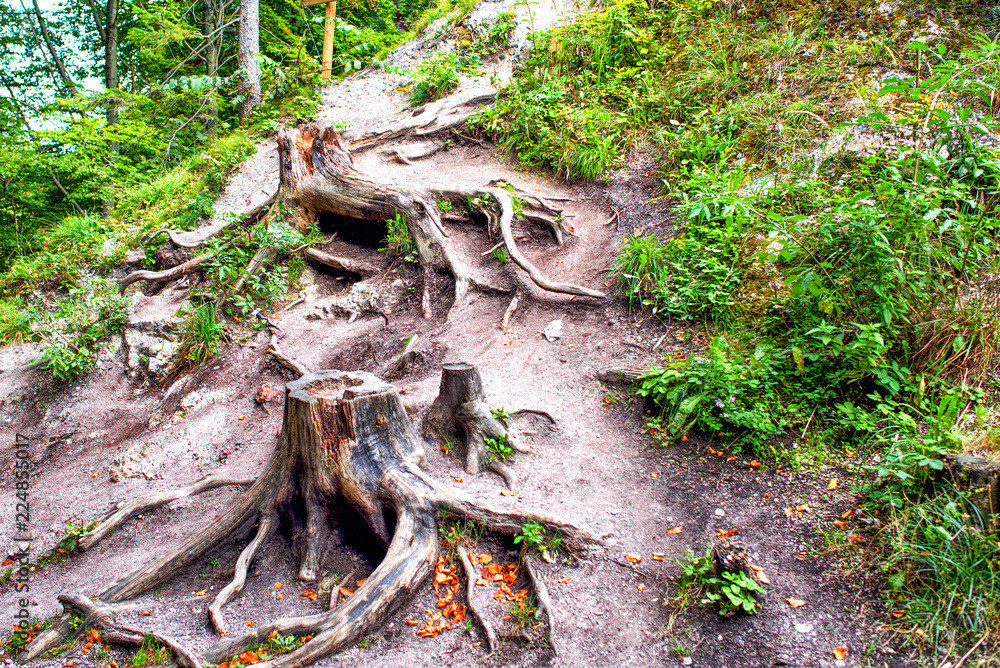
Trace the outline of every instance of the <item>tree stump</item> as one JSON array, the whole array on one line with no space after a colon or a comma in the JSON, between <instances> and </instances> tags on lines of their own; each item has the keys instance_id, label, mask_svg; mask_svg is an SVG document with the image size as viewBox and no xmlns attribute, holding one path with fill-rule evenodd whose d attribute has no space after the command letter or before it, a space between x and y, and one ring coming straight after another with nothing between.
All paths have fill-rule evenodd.
<instances>
[{"instance_id":1,"label":"tree stump","mask_svg":"<svg viewBox=\"0 0 1000 668\"><path fill-rule=\"evenodd\" d=\"M485 439L520 452L531 452L531 449L521 444L515 435L499 420L495 418L487 402L480 373L475 366L464 363L443 364L439 394L431 408L431 418L446 437L459 431L463 433L466 449L465 471L470 474L477 474L488 469L502 476L509 489L513 490L516 484L516 476L510 468L503 464L503 458L498 452L488 452Z\"/></svg>"},{"instance_id":2,"label":"tree stump","mask_svg":"<svg viewBox=\"0 0 1000 668\"><path fill-rule=\"evenodd\" d=\"M251 562L279 524L279 514L297 519L295 509L305 507L299 579L314 582L321 566L320 559L329 528L329 505L336 500L346 501L364 517L374 534L388 546L384 559L356 593L333 610L307 616L283 618L260 626L243 636L223 639L198 659L215 664L267 640L271 632L314 636L304 646L267 663L283 667L303 666L344 648L372 631L406 601L433 571L438 557L438 517L444 513L480 523L500 533L520 533L528 518L563 538L562 548L578 554L600 539L574 525L540 514L499 511L427 476L420 467L424 459L423 443L414 430L397 389L370 373L329 370L307 374L286 386L284 421L270 462L251 488L214 522L157 558L98 593L101 606L127 600L153 588L208 553L246 523L257 520L257 533L238 559L233 581L219 593L208 609L213 626L220 635L228 634L221 608L242 589ZM26 656L36 657L65 638L67 631L47 635L46 646L30 646Z\"/></svg>"}]
</instances>

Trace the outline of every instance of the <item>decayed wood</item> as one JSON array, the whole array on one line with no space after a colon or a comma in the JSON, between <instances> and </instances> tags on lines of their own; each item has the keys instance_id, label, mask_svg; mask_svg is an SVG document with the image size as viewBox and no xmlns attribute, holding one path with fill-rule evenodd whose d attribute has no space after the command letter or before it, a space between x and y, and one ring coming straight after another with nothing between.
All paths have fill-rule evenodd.
<instances>
[{"instance_id":1,"label":"decayed wood","mask_svg":"<svg viewBox=\"0 0 1000 668\"><path fill-rule=\"evenodd\" d=\"M438 552L438 518L444 513L484 524L487 528L507 534L520 533L529 518L563 540L562 544L569 552L582 552L601 539L567 522L534 511L529 514L496 509L427 476L420 467L424 457L423 444L410 423L404 403L394 387L366 372L325 371L306 375L286 386L284 422L270 461L251 488L210 524L133 572L99 591L95 605L99 607L130 599L164 582L223 542L256 518L261 520L254 538L238 559L233 582L221 592L210 608L213 624L220 633L225 629L222 607L240 588L255 554L262 549L281 516L306 510L303 555L299 568L300 581L315 581L328 528L330 504L340 500L348 503L365 519L374 534L388 544L384 559L355 594L335 608L317 614L279 619L256 627L243 636L225 637L199 657L189 653L170 639L161 636L187 668L195 668L201 663L219 663L266 640L271 632L314 636L300 648L271 660L268 665L283 668L301 667L346 647L384 622L433 572ZM394 532L389 533L383 510L392 507L397 517ZM29 656L38 656L36 641L28 648ZM119 627L126 634L134 630Z\"/></svg>"},{"instance_id":2,"label":"decayed wood","mask_svg":"<svg viewBox=\"0 0 1000 668\"><path fill-rule=\"evenodd\" d=\"M595 374L597 379L604 382L622 384L632 384L636 382L643 376L649 373L649 368L630 367L626 366L624 367L609 367L598 370Z\"/></svg>"},{"instance_id":3,"label":"decayed wood","mask_svg":"<svg viewBox=\"0 0 1000 668\"><path fill-rule=\"evenodd\" d=\"M377 268L369 264L348 258L334 256L319 250L310 247L304 250L304 254L308 258L335 269L345 271L363 276L369 276L378 272Z\"/></svg>"},{"instance_id":4,"label":"decayed wood","mask_svg":"<svg viewBox=\"0 0 1000 668\"><path fill-rule=\"evenodd\" d=\"M254 480L237 478L223 473L216 472L205 476L191 484L182 488L161 492L155 492L132 500L122 505L94 527L89 534L79 540L78 547L85 552L107 536L108 532L134 516L147 511L152 510L180 499L191 497L216 488L229 485L246 486L253 484Z\"/></svg>"},{"instance_id":5,"label":"decayed wood","mask_svg":"<svg viewBox=\"0 0 1000 668\"><path fill-rule=\"evenodd\" d=\"M180 232L167 228L162 228L152 232L143 239L151 241L161 234L167 234L171 242L176 246L180 248L196 248L201 246L204 242L203 240L187 241L180 237Z\"/></svg>"}]
</instances>

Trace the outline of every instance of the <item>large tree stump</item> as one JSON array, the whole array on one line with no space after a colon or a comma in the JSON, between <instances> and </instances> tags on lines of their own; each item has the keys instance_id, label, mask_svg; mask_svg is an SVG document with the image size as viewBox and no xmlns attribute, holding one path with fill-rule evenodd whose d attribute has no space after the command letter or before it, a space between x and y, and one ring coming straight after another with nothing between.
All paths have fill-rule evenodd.
<instances>
[{"instance_id":1,"label":"large tree stump","mask_svg":"<svg viewBox=\"0 0 1000 668\"><path fill-rule=\"evenodd\" d=\"M284 618L260 626L244 636L223 639L197 659L214 664L266 640L271 632L314 636L300 648L267 663L283 667L303 666L341 649L374 630L406 600L434 570L438 549L438 516L444 513L470 520L506 534L519 533L528 518L563 538L562 548L579 553L600 539L577 527L539 513L528 514L497 510L429 477L419 468L424 458L423 443L413 429L397 389L369 373L332 371L313 372L287 385L283 425L270 462L251 488L216 520L187 540L97 593L102 606L130 599L160 584L213 549L248 522L257 521L257 533L238 559L234 580L219 593L208 609L217 633L227 635L222 607L242 589L251 562L278 526L281 513L295 517L295 508L305 507L299 579L315 581L329 527L329 505L339 499L347 502L364 517L374 534L389 546L382 562L354 595L332 610L308 616ZM67 630L46 636L46 645L30 647L27 655L34 657L65 638Z\"/></svg>"},{"instance_id":2,"label":"large tree stump","mask_svg":"<svg viewBox=\"0 0 1000 668\"><path fill-rule=\"evenodd\" d=\"M477 474L489 468L503 477L509 489L516 487L516 477L513 471L503 463L502 459L496 452L488 452L485 440L508 445L518 452L531 452L532 450L520 443L516 435L508 430L506 425L494 417L487 401L478 369L474 366L465 363L443 364L439 394L431 408L431 417L446 438L460 430L464 437L466 449L465 471L470 474Z\"/></svg>"}]
</instances>

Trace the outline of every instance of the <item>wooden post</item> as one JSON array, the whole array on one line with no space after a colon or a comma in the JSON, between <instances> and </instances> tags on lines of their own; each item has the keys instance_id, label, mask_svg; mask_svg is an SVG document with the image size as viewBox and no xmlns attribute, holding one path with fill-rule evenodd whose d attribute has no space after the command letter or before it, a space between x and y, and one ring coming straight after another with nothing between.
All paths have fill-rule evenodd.
<instances>
[{"instance_id":1,"label":"wooden post","mask_svg":"<svg viewBox=\"0 0 1000 668\"><path fill-rule=\"evenodd\" d=\"M303 5L307 6L325 3L324 37L322 51L322 81L329 81L332 73L332 58L333 44L335 29L335 23L334 19L337 6L337 0L303 0Z\"/></svg>"}]
</instances>

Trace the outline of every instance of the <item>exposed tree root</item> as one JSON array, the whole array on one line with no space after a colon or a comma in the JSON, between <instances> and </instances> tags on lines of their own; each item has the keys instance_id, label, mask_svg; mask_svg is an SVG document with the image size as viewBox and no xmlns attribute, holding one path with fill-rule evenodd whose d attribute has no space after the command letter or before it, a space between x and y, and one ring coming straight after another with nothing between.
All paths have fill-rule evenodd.
<instances>
[{"instance_id":1,"label":"exposed tree root","mask_svg":"<svg viewBox=\"0 0 1000 668\"><path fill-rule=\"evenodd\" d=\"M511 301L503 316L500 324L500 328L502 331L506 331L511 317L519 305L519 295L516 295Z\"/></svg>"},{"instance_id":2,"label":"exposed tree root","mask_svg":"<svg viewBox=\"0 0 1000 668\"><path fill-rule=\"evenodd\" d=\"M582 553L602 539L571 524L543 514L498 510L427 476L420 467L423 460L423 442L414 431L401 398L393 386L366 372L325 371L306 375L286 386L284 422L270 462L251 487L213 522L137 570L99 591L97 606L128 600L161 584L214 549L256 518L260 522L255 536L238 560L233 582L212 602L211 619L220 634L225 627L221 607L241 588L250 564L271 534L279 516L305 509L304 549L299 569L299 580L314 581L321 566L319 559L329 527L328 507L336 498L348 502L366 520L374 535L389 543L384 559L355 594L334 609L312 615L280 619L258 627L240 637L226 637L200 656L185 656L181 647L170 644L188 668L195 668L199 663L217 663L267 640L270 632L314 636L300 648L269 661L268 666L284 668L303 666L342 649L371 632L407 600L434 570L438 553L438 517L444 513L484 524L488 529L509 534L520 533L529 518L563 539L562 547L572 553ZM384 509L393 508L396 518L394 529L388 526ZM29 655L37 657L40 637L28 649Z\"/></svg>"},{"instance_id":3,"label":"exposed tree root","mask_svg":"<svg viewBox=\"0 0 1000 668\"><path fill-rule=\"evenodd\" d=\"M555 634L555 625L554 606L536 566L527 551L522 551L522 561L532 582L538 604L535 615L536 620L540 619L543 610L549 619L546 632L549 645L555 655L559 655L554 638Z\"/></svg>"},{"instance_id":4,"label":"exposed tree root","mask_svg":"<svg viewBox=\"0 0 1000 668\"><path fill-rule=\"evenodd\" d=\"M348 258L334 256L319 250L312 248L305 248L304 253L306 258L314 260L331 268L359 275L363 277L370 276L378 272L378 270L375 266L362 262Z\"/></svg>"},{"instance_id":5,"label":"exposed tree root","mask_svg":"<svg viewBox=\"0 0 1000 668\"><path fill-rule=\"evenodd\" d=\"M347 143L352 150L363 150L370 147L411 133L417 136L428 136L464 125L467 120L478 112L478 104L495 100L496 94L485 94L466 98L445 98L422 106L414 110L410 116L378 129L354 137Z\"/></svg>"},{"instance_id":6,"label":"exposed tree root","mask_svg":"<svg viewBox=\"0 0 1000 668\"><path fill-rule=\"evenodd\" d=\"M143 239L145 244L151 241L161 234L167 234L171 242L176 246L180 248L199 248L204 242L204 240L199 240L193 241L185 240L180 237L181 232L166 228L162 228L152 232Z\"/></svg>"},{"instance_id":7,"label":"exposed tree root","mask_svg":"<svg viewBox=\"0 0 1000 668\"><path fill-rule=\"evenodd\" d=\"M609 383L630 385L636 382L643 376L649 373L650 368L629 367L610 367L599 369L595 374L596 378L601 381Z\"/></svg>"},{"instance_id":8,"label":"exposed tree root","mask_svg":"<svg viewBox=\"0 0 1000 668\"><path fill-rule=\"evenodd\" d=\"M236 478L223 473L216 472L205 476L191 484L181 488L163 492L155 492L132 500L123 504L104 519L87 535L79 539L78 546L81 550L86 551L101 541L110 531L129 519L139 514L162 506L183 498L188 498L219 487L232 485L247 486L253 484L254 480Z\"/></svg>"},{"instance_id":9,"label":"exposed tree root","mask_svg":"<svg viewBox=\"0 0 1000 668\"><path fill-rule=\"evenodd\" d=\"M441 199L462 203L470 202L501 230L507 253L539 287L552 292L603 298L602 292L571 284L553 282L548 279L519 252L511 230L514 212L510 193L502 188L442 189L418 190L395 184L375 182L355 169L348 147L334 128L308 125L300 128L281 130L278 139L281 197L288 207L299 212L296 224L301 230L319 214L326 212L361 220L388 220L401 213L405 214L409 231L414 240L425 277L422 306L425 317L431 316L428 274L434 266L442 266L450 271L455 280L455 307L462 307L472 287L493 291L498 288L474 279L468 267L453 248L436 207L431 202ZM525 194L525 200L540 207L551 207L541 199Z\"/></svg>"},{"instance_id":10,"label":"exposed tree root","mask_svg":"<svg viewBox=\"0 0 1000 668\"><path fill-rule=\"evenodd\" d=\"M481 612L474 600L475 583L479 577L479 575L476 570L470 559L468 551L463 545L457 545L457 551L466 574L467 580L467 606L476 618L485 633L489 650L488 656L493 654L496 649L496 634L489 621Z\"/></svg>"},{"instance_id":11,"label":"exposed tree root","mask_svg":"<svg viewBox=\"0 0 1000 668\"><path fill-rule=\"evenodd\" d=\"M123 293L125 288L132 284L143 280L151 282L164 282L179 278L214 257L214 253L206 253L195 257L184 263L163 271L157 271L141 270L130 273L119 280L119 288Z\"/></svg>"}]
</instances>

